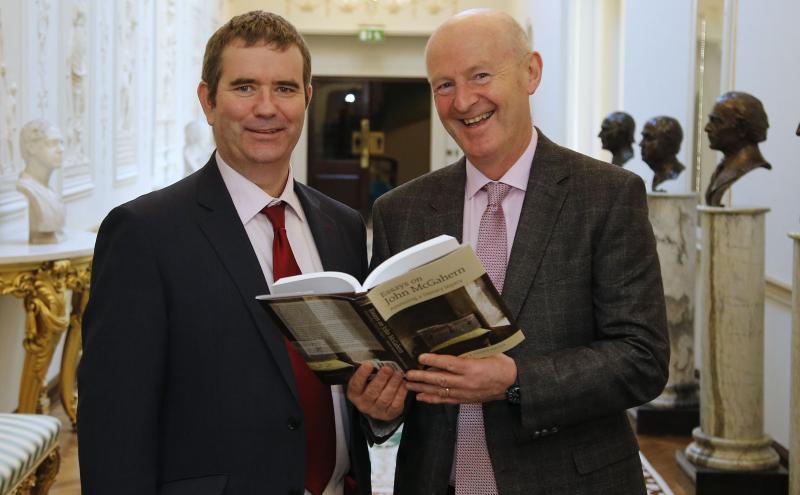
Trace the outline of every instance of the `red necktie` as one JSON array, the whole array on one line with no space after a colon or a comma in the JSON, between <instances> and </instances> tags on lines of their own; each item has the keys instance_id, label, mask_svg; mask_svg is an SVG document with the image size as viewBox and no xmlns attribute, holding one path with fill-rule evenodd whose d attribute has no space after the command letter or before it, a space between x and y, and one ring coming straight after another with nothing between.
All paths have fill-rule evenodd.
<instances>
[{"instance_id":1,"label":"red necktie","mask_svg":"<svg viewBox=\"0 0 800 495\"><path fill-rule=\"evenodd\" d=\"M314 495L322 494L331 477L336 463L336 436L332 397L330 387L323 384L310 369L300 354L286 338L285 343L293 370L304 415L306 435L306 467L305 488ZM281 202L274 206L265 208L261 211L267 216L273 227L274 237L272 250L273 260L273 275L275 282L283 277L297 275L301 273L290 246L285 227L285 203Z\"/></svg>"}]
</instances>

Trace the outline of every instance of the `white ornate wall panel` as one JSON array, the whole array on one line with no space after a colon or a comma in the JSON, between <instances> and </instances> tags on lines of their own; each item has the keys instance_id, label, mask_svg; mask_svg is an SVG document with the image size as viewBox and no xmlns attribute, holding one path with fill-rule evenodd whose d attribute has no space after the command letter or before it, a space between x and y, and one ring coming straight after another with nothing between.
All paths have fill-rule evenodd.
<instances>
[{"instance_id":1,"label":"white ornate wall panel","mask_svg":"<svg viewBox=\"0 0 800 495\"><path fill-rule=\"evenodd\" d=\"M155 55L156 65L155 70L156 92L153 168L153 186L163 186L182 176L179 164L178 139L176 118L178 114L178 101L176 97L177 57L177 9L176 0L163 0L156 3L156 50Z\"/></svg>"},{"instance_id":2,"label":"white ornate wall panel","mask_svg":"<svg viewBox=\"0 0 800 495\"><path fill-rule=\"evenodd\" d=\"M25 206L22 196L15 192L14 186L20 167L17 139L19 124L20 73L19 58L20 34L21 4L0 4L0 223L8 216L21 213Z\"/></svg>"},{"instance_id":3,"label":"white ornate wall panel","mask_svg":"<svg viewBox=\"0 0 800 495\"><path fill-rule=\"evenodd\" d=\"M137 96L137 85L142 75L136 70L138 34L141 30L139 19L140 7L144 6L135 0L119 0L115 2L114 57L115 62L114 101L114 152L115 182L119 183L134 180L138 174L136 140L137 136L136 117L141 108Z\"/></svg>"},{"instance_id":4,"label":"white ornate wall panel","mask_svg":"<svg viewBox=\"0 0 800 495\"><path fill-rule=\"evenodd\" d=\"M60 45L61 75L59 96L61 101L60 122L65 141L62 189L64 196L72 198L79 194L88 192L93 187L91 170L90 129L90 111L93 106L90 100L93 86L90 81L95 67L91 60L89 27L92 23L87 0L75 0L71 2L62 2L61 16L61 41Z\"/></svg>"},{"instance_id":5,"label":"white ornate wall panel","mask_svg":"<svg viewBox=\"0 0 800 495\"><path fill-rule=\"evenodd\" d=\"M61 105L60 116L60 124L65 140L65 148L63 170L62 193L65 199L70 200L90 192L94 186L91 165L91 111L94 105L92 98L94 85L92 81L96 72L90 49L90 26L95 25L93 16L89 9L89 0L74 0L70 2L62 2L61 19L62 42L60 46L61 73L60 88Z\"/></svg>"}]
</instances>

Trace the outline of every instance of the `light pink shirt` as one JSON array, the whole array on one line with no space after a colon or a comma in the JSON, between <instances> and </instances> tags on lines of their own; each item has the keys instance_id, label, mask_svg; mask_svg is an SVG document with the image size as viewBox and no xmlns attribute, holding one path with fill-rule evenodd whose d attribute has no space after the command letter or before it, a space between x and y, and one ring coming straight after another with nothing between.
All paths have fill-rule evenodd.
<instances>
[{"instance_id":1,"label":"light pink shirt","mask_svg":"<svg viewBox=\"0 0 800 495\"><path fill-rule=\"evenodd\" d=\"M279 201L287 203L285 211L285 225L289 242L298 265L303 273L317 272L324 270L301 204L294 190L293 174L290 167L287 183L279 198L274 198L229 166L217 152L215 156L223 180L245 229L269 287L274 283L272 272L272 247L274 235L271 223L260 211L266 206ZM336 463L332 477L322 495L342 495L344 490L343 479L350 469L348 450L349 428L345 393L341 385L331 387L334 410L336 433Z\"/></svg>"},{"instance_id":2,"label":"light pink shirt","mask_svg":"<svg viewBox=\"0 0 800 495\"><path fill-rule=\"evenodd\" d=\"M512 246L519 221L538 138L537 130L533 127L531 140L527 148L510 169L500 178L499 182L513 186L502 203L505 218L507 235L507 256L510 256ZM467 158L466 165L466 179L463 221L463 242L471 245L473 249L477 249L478 233L481 218L488 204L488 195L486 191L481 190L486 184L493 181L480 172Z\"/></svg>"}]
</instances>

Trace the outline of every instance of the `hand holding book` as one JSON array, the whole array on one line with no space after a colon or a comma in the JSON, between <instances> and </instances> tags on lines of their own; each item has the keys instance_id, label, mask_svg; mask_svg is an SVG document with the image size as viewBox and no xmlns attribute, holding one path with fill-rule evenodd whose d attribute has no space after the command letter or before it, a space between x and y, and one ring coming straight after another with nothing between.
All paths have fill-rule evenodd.
<instances>
[{"instance_id":1,"label":"hand holding book","mask_svg":"<svg viewBox=\"0 0 800 495\"><path fill-rule=\"evenodd\" d=\"M517 379L517 368L513 359L501 352L482 359L477 359L435 354L423 354L418 361L427 368L424 370L411 370L407 372L407 389L417 393L416 400L434 404L452 404L485 402L506 399L506 391Z\"/></svg>"}]
</instances>

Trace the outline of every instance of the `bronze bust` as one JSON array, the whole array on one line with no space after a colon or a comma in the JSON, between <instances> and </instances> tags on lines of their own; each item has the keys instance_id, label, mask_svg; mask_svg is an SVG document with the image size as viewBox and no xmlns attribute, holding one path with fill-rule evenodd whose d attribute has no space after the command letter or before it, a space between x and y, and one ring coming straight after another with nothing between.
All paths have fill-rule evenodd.
<instances>
[{"instance_id":1,"label":"bronze bust","mask_svg":"<svg viewBox=\"0 0 800 495\"><path fill-rule=\"evenodd\" d=\"M748 172L760 167L771 169L771 165L762 156L758 144L766 140L768 125L768 119L761 102L752 95L741 92L728 92L719 97L709 117L709 121L705 128L711 149L722 151L724 156L712 175L704 197L708 206L721 206L721 200L723 195L731 185Z\"/></svg>"},{"instance_id":2,"label":"bronze bust","mask_svg":"<svg viewBox=\"0 0 800 495\"><path fill-rule=\"evenodd\" d=\"M597 135L601 140L603 149L610 151L613 155L612 160L613 164L620 166L632 158L633 154L632 144L634 141L635 123L633 118L628 113L622 112L612 112L602 121L600 133Z\"/></svg>"},{"instance_id":3,"label":"bronze bust","mask_svg":"<svg viewBox=\"0 0 800 495\"><path fill-rule=\"evenodd\" d=\"M655 172L651 187L652 192L664 192L656 187L664 181L677 178L684 169L684 165L678 160L676 156L680 149L683 136L682 128L676 119L666 116L660 116L650 119L644 126L642 132L642 138L640 143L642 160Z\"/></svg>"}]
</instances>

